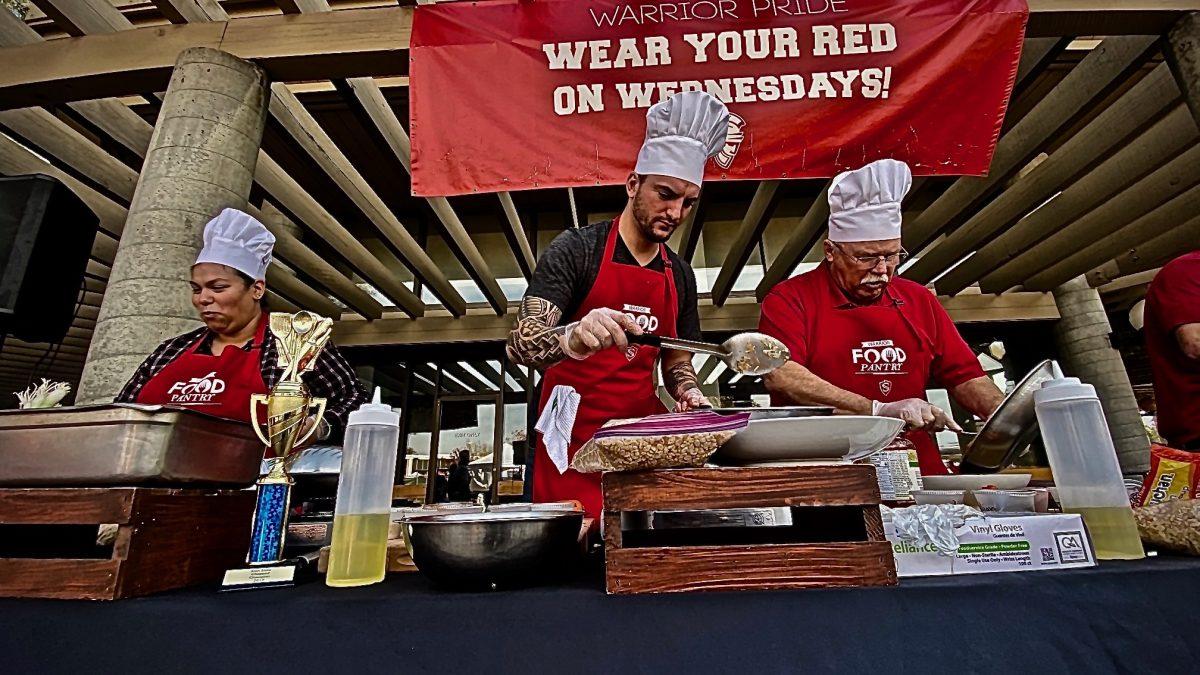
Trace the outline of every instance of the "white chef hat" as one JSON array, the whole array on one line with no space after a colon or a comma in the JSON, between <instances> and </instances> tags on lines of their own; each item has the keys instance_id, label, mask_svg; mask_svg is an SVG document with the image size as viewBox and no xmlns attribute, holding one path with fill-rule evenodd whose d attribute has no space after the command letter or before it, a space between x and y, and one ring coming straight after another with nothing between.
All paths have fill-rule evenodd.
<instances>
[{"instance_id":1,"label":"white chef hat","mask_svg":"<svg viewBox=\"0 0 1200 675\"><path fill-rule=\"evenodd\" d=\"M229 266L257 280L264 279L266 270L270 263L275 238L262 223L247 213L231 208L227 208L206 224L203 236L203 247L194 264L215 263Z\"/></svg>"},{"instance_id":2,"label":"white chef hat","mask_svg":"<svg viewBox=\"0 0 1200 675\"><path fill-rule=\"evenodd\" d=\"M829 218L829 240L836 242L855 242L897 239L901 237L901 202L911 187L912 179L911 171L906 163L891 159L881 159L855 170L841 173L834 178L828 190Z\"/></svg>"},{"instance_id":3,"label":"white chef hat","mask_svg":"<svg viewBox=\"0 0 1200 675\"><path fill-rule=\"evenodd\" d=\"M689 91L677 93L651 107L648 112L645 140L638 155L635 172L642 175L653 174L670 176L698 185L702 184L706 161L722 149L727 135L729 114L725 104L706 92Z\"/></svg>"}]
</instances>

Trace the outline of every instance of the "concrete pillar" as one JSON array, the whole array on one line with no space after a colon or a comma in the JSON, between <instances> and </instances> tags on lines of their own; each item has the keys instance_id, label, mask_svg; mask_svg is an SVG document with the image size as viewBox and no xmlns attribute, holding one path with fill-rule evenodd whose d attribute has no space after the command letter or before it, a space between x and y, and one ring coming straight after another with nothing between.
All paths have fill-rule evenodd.
<instances>
[{"instance_id":1,"label":"concrete pillar","mask_svg":"<svg viewBox=\"0 0 1200 675\"><path fill-rule=\"evenodd\" d=\"M1193 12L1182 16L1168 32L1164 44L1164 55L1194 118L1200 123L1200 12Z\"/></svg>"},{"instance_id":2,"label":"concrete pillar","mask_svg":"<svg viewBox=\"0 0 1200 675\"><path fill-rule=\"evenodd\" d=\"M1084 276L1079 276L1055 289L1053 293L1061 318L1055 326L1055 335L1064 372L1094 386L1101 401L1113 439L1122 471L1126 473L1147 471L1149 463L1149 441L1139 414L1136 400L1124 364L1118 351L1112 347L1109 336L1112 330L1098 291L1089 285Z\"/></svg>"},{"instance_id":3,"label":"concrete pillar","mask_svg":"<svg viewBox=\"0 0 1200 675\"><path fill-rule=\"evenodd\" d=\"M190 302L189 272L202 243L203 226L224 207L244 208L249 195L264 126L269 94L265 75L257 66L211 48L191 48L179 53L128 214L83 371L77 399L79 403L110 402L145 357L163 340L201 325Z\"/></svg>"}]
</instances>

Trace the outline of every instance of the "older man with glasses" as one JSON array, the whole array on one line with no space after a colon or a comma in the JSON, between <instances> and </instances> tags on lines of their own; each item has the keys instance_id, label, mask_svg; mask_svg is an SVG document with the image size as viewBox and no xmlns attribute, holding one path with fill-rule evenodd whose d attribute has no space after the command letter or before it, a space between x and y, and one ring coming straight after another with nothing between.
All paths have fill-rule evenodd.
<instances>
[{"instance_id":1,"label":"older man with glasses","mask_svg":"<svg viewBox=\"0 0 1200 675\"><path fill-rule=\"evenodd\" d=\"M908 437L916 446L922 474L944 474L948 472L931 433L945 429L962 431L946 412L926 401L926 387L943 386L960 405L986 420L1003 401L1003 394L987 375L933 294L920 284L896 277L896 268L908 257L901 245L901 201L911 186L911 172L905 163L887 159L836 176L829 187L829 237L824 243L824 259L817 268L776 285L763 300L759 330L782 340L790 349L792 361L764 378L774 405L829 405L842 414L868 414L901 418L909 424Z\"/></svg>"}]
</instances>

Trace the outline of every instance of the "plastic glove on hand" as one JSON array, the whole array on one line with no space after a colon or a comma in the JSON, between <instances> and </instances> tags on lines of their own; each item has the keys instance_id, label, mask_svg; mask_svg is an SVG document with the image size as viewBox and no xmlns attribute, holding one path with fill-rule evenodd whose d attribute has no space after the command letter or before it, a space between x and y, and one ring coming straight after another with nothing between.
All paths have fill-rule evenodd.
<instances>
[{"instance_id":1,"label":"plastic glove on hand","mask_svg":"<svg viewBox=\"0 0 1200 675\"><path fill-rule=\"evenodd\" d=\"M694 387L684 392L676 403L674 411L678 413L688 412L692 410L712 407L706 396L702 393L700 389Z\"/></svg>"},{"instance_id":2,"label":"plastic glove on hand","mask_svg":"<svg viewBox=\"0 0 1200 675\"><path fill-rule=\"evenodd\" d=\"M591 310L579 321L568 326L562 337L564 349L571 358L582 359L609 347L615 346L621 349L629 345L626 332L639 336L643 331L629 314L614 309L601 307Z\"/></svg>"},{"instance_id":3,"label":"plastic glove on hand","mask_svg":"<svg viewBox=\"0 0 1200 675\"><path fill-rule=\"evenodd\" d=\"M904 420L910 427L935 432L947 429L958 432L962 431L961 427L943 410L919 398L911 398L892 402L884 403L873 400L872 415L898 418Z\"/></svg>"}]
</instances>

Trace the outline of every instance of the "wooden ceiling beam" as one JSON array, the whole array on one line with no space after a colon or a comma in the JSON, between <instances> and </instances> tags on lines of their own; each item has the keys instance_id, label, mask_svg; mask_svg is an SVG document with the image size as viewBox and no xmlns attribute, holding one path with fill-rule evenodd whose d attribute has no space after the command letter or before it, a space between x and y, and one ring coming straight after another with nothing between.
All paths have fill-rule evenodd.
<instances>
[{"instance_id":1,"label":"wooden ceiling beam","mask_svg":"<svg viewBox=\"0 0 1200 675\"><path fill-rule=\"evenodd\" d=\"M954 295L994 269L1006 250L1014 253L1019 249L991 247L984 244L1018 220L1036 210L1059 192L1069 189L1073 178L1117 149L1114 156L1104 161L1120 161L1125 166L1111 180L1109 195L1151 170L1160 162L1185 148L1195 134L1195 125L1185 107L1138 136L1134 136L1179 101L1180 92L1168 67L1163 62L1052 154L975 213L938 245L923 255L906 275L917 282L926 282L974 249L976 254L946 273L935 283L939 294ZM1097 204L1106 193L1076 192L1072 196L1083 202L1076 215ZM1087 174L1074 185L1088 180Z\"/></svg>"},{"instance_id":2,"label":"wooden ceiling beam","mask_svg":"<svg viewBox=\"0 0 1200 675\"><path fill-rule=\"evenodd\" d=\"M132 27L131 23L109 0L30 0L34 5L54 21L57 26L72 36L77 37L90 34L101 34L127 30Z\"/></svg>"},{"instance_id":3,"label":"wooden ceiling beam","mask_svg":"<svg viewBox=\"0 0 1200 675\"><path fill-rule=\"evenodd\" d=\"M266 275L266 283L280 294L300 307L334 319L340 318L342 311L334 302L302 281L293 274L275 265L268 267Z\"/></svg>"},{"instance_id":4,"label":"wooden ceiling beam","mask_svg":"<svg viewBox=\"0 0 1200 675\"><path fill-rule=\"evenodd\" d=\"M291 301L269 288L268 287L266 296L268 301L268 306L271 311L285 312L294 314L302 310L300 307Z\"/></svg>"},{"instance_id":5,"label":"wooden ceiling beam","mask_svg":"<svg viewBox=\"0 0 1200 675\"><path fill-rule=\"evenodd\" d=\"M1157 37L1108 38L1091 52L1034 108L997 142L988 176L959 178L913 222L904 227L904 245L910 251L920 250L954 222L974 204L999 185L1026 162L1052 137L1083 111L1100 99L1132 69L1140 66L1157 47ZM918 260L905 274L913 273L916 280L927 281L941 272L945 268Z\"/></svg>"},{"instance_id":6,"label":"wooden ceiling beam","mask_svg":"<svg viewBox=\"0 0 1200 675\"><path fill-rule=\"evenodd\" d=\"M1018 223L1007 232L976 253L969 262L982 255L986 256L979 287L986 292L1000 292L1022 284L1036 273L1065 261L1075 254L1188 187L1200 174L1195 167L1200 158L1200 148L1195 145L1200 136L1186 106L1179 105L1173 112L1132 143L1065 190L1051 202ZM1131 191L1132 185L1141 185L1141 190ZM1091 269L1085 262L1081 269Z\"/></svg>"},{"instance_id":7,"label":"wooden ceiling beam","mask_svg":"<svg viewBox=\"0 0 1200 675\"><path fill-rule=\"evenodd\" d=\"M200 23L147 27L6 48L2 56L6 67L0 70L0 109L18 108L165 90L179 52L190 47L210 47L259 64L277 82L356 77L405 75L412 16L411 6L339 10L326 15L264 16Z\"/></svg>"},{"instance_id":8,"label":"wooden ceiling beam","mask_svg":"<svg viewBox=\"0 0 1200 675\"><path fill-rule=\"evenodd\" d=\"M532 280L533 272L536 266L536 260L510 192L499 192L498 197L504 213L505 234L522 274L527 281Z\"/></svg>"},{"instance_id":9,"label":"wooden ceiling beam","mask_svg":"<svg viewBox=\"0 0 1200 675\"><path fill-rule=\"evenodd\" d=\"M0 111L0 125L27 144L54 159L58 168L101 192L126 204L131 201L138 178L137 172L115 159L101 148L64 122L45 110L37 108Z\"/></svg>"},{"instance_id":10,"label":"wooden ceiling beam","mask_svg":"<svg viewBox=\"0 0 1200 675\"><path fill-rule=\"evenodd\" d=\"M830 181L826 181L820 193L814 200L804 215L799 226L794 230L777 255L765 271L763 279L756 288L756 296L760 302L774 286L788 277L826 229L829 215L828 192Z\"/></svg>"},{"instance_id":11,"label":"wooden ceiling beam","mask_svg":"<svg viewBox=\"0 0 1200 675\"><path fill-rule=\"evenodd\" d=\"M1071 239L1055 234L1016 259L1002 270L1005 276L985 280L990 289L1011 281L1028 290L1049 290L1112 259L1134 243L1142 241L1158 232L1155 228L1171 228L1189 218L1188 208L1199 208L1200 188L1200 147L1194 147L1062 229Z\"/></svg>"},{"instance_id":12,"label":"wooden ceiling beam","mask_svg":"<svg viewBox=\"0 0 1200 675\"><path fill-rule=\"evenodd\" d=\"M1091 277L1092 282L1101 279L1106 283L1111 279L1140 273L1160 266L1181 254L1195 250L1200 239L1200 214L1200 205L1193 205L1190 219L1180 221L1177 225L1159 230L1157 236L1152 235L1145 239L1135 239L1126 252L1114 260L1116 274L1099 278Z\"/></svg>"},{"instance_id":13,"label":"wooden ceiling beam","mask_svg":"<svg viewBox=\"0 0 1200 675\"><path fill-rule=\"evenodd\" d=\"M393 245L404 261L449 311L460 316L465 313L466 303L445 275L391 211L384 202L296 97L280 83L271 85L270 110L273 117L358 208Z\"/></svg>"},{"instance_id":14,"label":"wooden ceiling beam","mask_svg":"<svg viewBox=\"0 0 1200 675\"><path fill-rule=\"evenodd\" d=\"M191 22L222 21L228 20L228 15L216 0L153 0L155 5L171 23L182 24Z\"/></svg>"},{"instance_id":15,"label":"wooden ceiling beam","mask_svg":"<svg viewBox=\"0 0 1200 675\"><path fill-rule=\"evenodd\" d=\"M124 207L50 164L19 143L0 134L0 174L12 176L39 173L51 176L61 181L79 197L100 219L100 227L107 232L120 232L123 227L126 214ZM99 236L93 247L93 252L103 258L108 258L106 264L111 265L111 260L107 253L109 243ZM107 270L103 275L107 279Z\"/></svg>"},{"instance_id":16,"label":"wooden ceiling beam","mask_svg":"<svg viewBox=\"0 0 1200 675\"><path fill-rule=\"evenodd\" d=\"M292 267L303 272L331 291L334 296L366 318L371 319L381 318L384 310L383 306L320 255L313 251L293 235L255 207L247 204L247 211L261 222L276 238L275 253ZM331 302L322 307L326 309L335 308L337 313L323 315L339 318L343 311ZM297 301L305 299L284 293Z\"/></svg>"},{"instance_id":17,"label":"wooden ceiling beam","mask_svg":"<svg viewBox=\"0 0 1200 675\"><path fill-rule=\"evenodd\" d=\"M489 266L470 237L459 217L445 197L425 198L447 236L446 240L497 314L502 316L507 310L507 300ZM370 122L385 140L395 157L411 176L411 143L407 132L388 103L381 90L372 78L351 78L344 83L349 99L355 101ZM325 0L311 0L320 4Z\"/></svg>"},{"instance_id":18,"label":"wooden ceiling beam","mask_svg":"<svg viewBox=\"0 0 1200 675\"><path fill-rule=\"evenodd\" d=\"M780 188L782 180L766 180L759 183L727 253L712 289L711 295L713 304L720 306L726 301L746 263L749 259L774 213L781 198Z\"/></svg>"},{"instance_id":19,"label":"wooden ceiling beam","mask_svg":"<svg viewBox=\"0 0 1200 675\"><path fill-rule=\"evenodd\" d=\"M1097 290L1102 294L1113 293L1134 287L1149 284L1161 269L1160 267L1149 270L1116 278L1098 287Z\"/></svg>"},{"instance_id":20,"label":"wooden ceiling beam","mask_svg":"<svg viewBox=\"0 0 1200 675\"><path fill-rule=\"evenodd\" d=\"M137 174L53 116L40 108L0 112L0 123L23 138L33 140L37 147L89 178L105 182L110 191L116 192L126 204L131 201L137 181ZM364 291L353 284L325 261L287 233L275 228L281 258L330 286L335 295L368 318L380 318L384 309ZM334 317L339 317L342 311L326 298L323 305L315 297L325 298L314 291L308 294L302 289L289 296L297 303L326 311L336 310ZM98 237L93 249L94 256L99 251L102 260L110 264L115 256L115 244ZM119 217L109 217L123 226L127 211L121 204ZM261 220L266 220L252 207L248 208ZM284 279L294 289L298 287L288 279Z\"/></svg>"}]
</instances>

